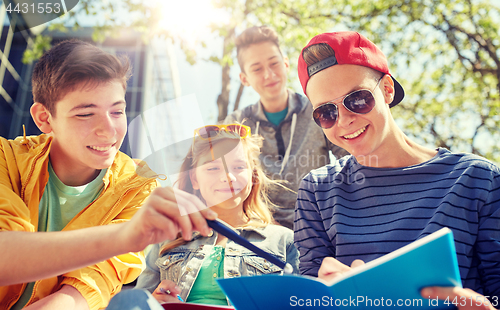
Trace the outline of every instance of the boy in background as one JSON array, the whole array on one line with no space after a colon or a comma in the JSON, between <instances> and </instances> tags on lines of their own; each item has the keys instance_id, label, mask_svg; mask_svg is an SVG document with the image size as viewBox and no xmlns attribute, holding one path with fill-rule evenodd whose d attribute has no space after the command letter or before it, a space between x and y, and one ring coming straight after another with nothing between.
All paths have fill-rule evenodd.
<instances>
[{"instance_id":1,"label":"boy in background","mask_svg":"<svg viewBox=\"0 0 500 310\"><path fill-rule=\"evenodd\" d=\"M265 171L271 179L280 179L288 181L284 184L293 191L289 191L279 186L274 187L269 194L270 199L276 206L274 217L278 223L293 230L294 212L298 187L301 180L309 171L330 163L329 150L337 159L348 153L333 144L327 139L320 128L313 123L312 116L312 106L307 98L287 88L287 76L289 69L289 60L281 53L277 32L271 28L266 26L248 28L236 38L237 58L241 69L240 80L246 86L251 86L260 96L259 102L234 112L224 120L225 124L239 122L251 127L252 133L259 134L265 138L260 158Z\"/></svg>"}]
</instances>

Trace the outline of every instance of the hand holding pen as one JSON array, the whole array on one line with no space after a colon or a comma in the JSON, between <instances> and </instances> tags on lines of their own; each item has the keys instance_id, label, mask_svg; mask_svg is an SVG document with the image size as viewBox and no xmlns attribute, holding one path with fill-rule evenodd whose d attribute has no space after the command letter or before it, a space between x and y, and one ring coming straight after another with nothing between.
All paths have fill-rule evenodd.
<instances>
[{"instance_id":1,"label":"hand holding pen","mask_svg":"<svg viewBox=\"0 0 500 310\"><path fill-rule=\"evenodd\" d=\"M261 257L266 259L270 262L283 269L284 274L293 274L293 268L290 264L283 261L279 258L268 252L256 246L244 238L239 235L231 226L221 220L217 218L218 219L212 220L206 220L209 227L231 240L244 247L252 251Z\"/></svg>"},{"instance_id":2,"label":"hand holding pen","mask_svg":"<svg viewBox=\"0 0 500 310\"><path fill-rule=\"evenodd\" d=\"M159 303L184 302L184 300L180 296L181 290L173 281L169 280L163 280L158 286L155 290L152 295Z\"/></svg>"}]
</instances>

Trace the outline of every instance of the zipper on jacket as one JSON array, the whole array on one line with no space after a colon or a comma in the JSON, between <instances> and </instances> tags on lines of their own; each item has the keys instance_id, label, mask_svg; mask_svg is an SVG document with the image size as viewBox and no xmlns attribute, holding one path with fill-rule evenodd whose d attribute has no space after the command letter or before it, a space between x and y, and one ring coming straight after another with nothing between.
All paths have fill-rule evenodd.
<instances>
[{"instance_id":1,"label":"zipper on jacket","mask_svg":"<svg viewBox=\"0 0 500 310\"><path fill-rule=\"evenodd\" d=\"M47 150L45 147L44 150L35 156L34 161L33 159L34 164L32 165L29 173L24 183L23 184L21 194L21 198L24 202L26 187L33 174L37 161L43 156L44 156L47 151Z\"/></svg>"},{"instance_id":2,"label":"zipper on jacket","mask_svg":"<svg viewBox=\"0 0 500 310\"><path fill-rule=\"evenodd\" d=\"M99 226L102 226L106 222L109 217L110 212L109 211L113 211L120 203L123 199L123 197L127 195L130 192L138 189L143 188L149 183L144 182L144 183L138 186L131 188L127 189L122 195L121 194L118 200L114 205L113 208L107 212L107 216L99 223ZM93 201L88 207L87 208L94 203ZM94 201L98 201L96 200L98 199L94 200Z\"/></svg>"},{"instance_id":3,"label":"zipper on jacket","mask_svg":"<svg viewBox=\"0 0 500 310\"><path fill-rule=\"evenodd\" d=\"M36 283L33 285L32 293L28 301L23 307L23 308L29 305L32 300L33 299L35 295L36 289L39 285L40 281L41 281L43 280L39 280L34 282ZM20 296L25 292L23 291Z\"/></svg>"}]
</instances>

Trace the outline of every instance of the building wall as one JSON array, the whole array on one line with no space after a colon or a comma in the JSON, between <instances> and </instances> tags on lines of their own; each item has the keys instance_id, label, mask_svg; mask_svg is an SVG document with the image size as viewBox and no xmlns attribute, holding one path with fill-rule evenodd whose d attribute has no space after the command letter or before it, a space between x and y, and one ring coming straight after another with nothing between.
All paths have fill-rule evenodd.
<instances>
[{"instance_id":1,"label":"building wall","mask_svg":"<svg viewBox=\"0 0 500 310\"><path fill-rule=\"evenodd\" d=\"M170 66L168 55L156 48L144 44L139 34L133 33L125 33L117 38L109 38L101 43L96 43L91 40L92 28L83 28L77 31L59 32L41 32L52 37L52 46L63 40L75 38L95 44L104 50L116 55L126 55L129 59L132 66L132 76L128 82L127 92L125 98L127 105L127 116L129 123L141 114L145 109L180 96L180 90L176 88L173 81L176 75ZM0 38L0 50L3 55L0 66L0 125L0 136L12 139L22 134L22 127L24 123L27 135L37 135L41 133L32 120L29 109L33 101L31 89L31 75L34 64L23 64L21 60L24 52L34 35L25 31L13 33L9 26L4 26ZM139 154L139 150L131 151L128 137L126 137L122 146L121 150L130 155L134 153ZM177 122L178 117L172 114L172 121ZM139 147L142 143L132 143Z\"/></svg>"}]
</instances>

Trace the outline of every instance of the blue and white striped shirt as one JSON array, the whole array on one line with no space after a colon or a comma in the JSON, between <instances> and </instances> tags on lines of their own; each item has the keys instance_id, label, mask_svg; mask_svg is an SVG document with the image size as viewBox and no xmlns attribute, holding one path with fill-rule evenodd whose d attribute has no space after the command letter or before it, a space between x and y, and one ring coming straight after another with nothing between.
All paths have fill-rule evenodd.
<instances>
[{"instance_id":1,"label":"blue and white striped shirt","mask_svg":"<svg viewBox=\"0 0 500 310\"><path fill-rule=\"evenodd\" d=\"M300 273L316 277L323 258L330 256L349 266L354 259L360 259L366 262L377 258L444 227L448 227L453 230L458 260L463 286L485 295L500 296L500 169L486 159L470 154L457 154L440 148L437 155L429 161L414 166L399 168L373 168L360 165L353 156L346 156L333 164L314 170L304 178L299 189L294 221L295 243L300 253Z\"/></svg>"}]
</instances>

